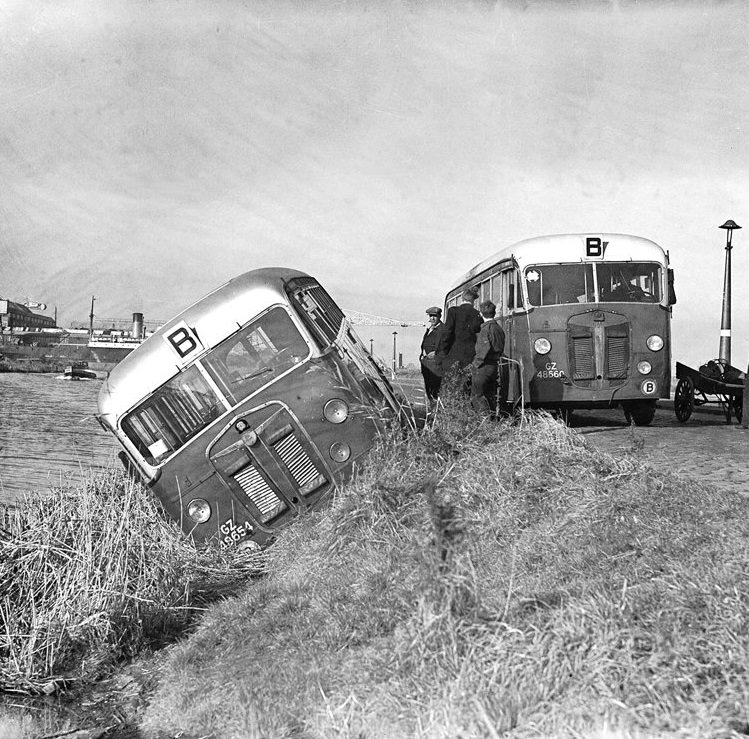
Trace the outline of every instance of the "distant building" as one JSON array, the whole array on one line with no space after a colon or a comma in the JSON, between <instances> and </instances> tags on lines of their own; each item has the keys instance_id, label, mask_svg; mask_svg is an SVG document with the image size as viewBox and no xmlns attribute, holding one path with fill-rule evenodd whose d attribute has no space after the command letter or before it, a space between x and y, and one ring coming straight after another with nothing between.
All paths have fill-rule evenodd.
<instances>
[{"instance_id":1,"label":"distant building","mask_svg":"<svg viewBox=\"0 0 749 739\"><path fill-rule=\"evenodd\" d=\"M52 328L56 327L55 320L51 317L32 312L28 307L18 303L0 298L0 329L6 328L19 329L41 329Z\"/></svg>"}]
</instances>

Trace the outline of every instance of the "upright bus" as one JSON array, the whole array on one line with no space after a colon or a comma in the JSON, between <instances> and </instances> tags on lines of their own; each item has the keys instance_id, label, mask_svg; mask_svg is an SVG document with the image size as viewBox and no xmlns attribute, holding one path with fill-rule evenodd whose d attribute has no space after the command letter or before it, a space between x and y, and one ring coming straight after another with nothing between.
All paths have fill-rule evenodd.
<instances>
[{"instance_id":1,"label":"upright bus","mask_svg":"<svg viewBox=\"0 0 749 739\"><path fill-rule=\"evenodd\" d=\"M316 279L297 270L270 268L248 272L229 281L169 321L116 366L102 386L98 401L100 422L122 444L122 461L148 485L167 511L196 540L218 539L222 546L262 547L300 511L314 506L351 472L354 461L368 450L388 417L398 410L398 401L385 375L370 356L343 313Z\"/></svg>"},{"instance_id":2,"label":"upright bus","mask_svg":"<svg viewBox=\"0 0 749 739\"><path fill-rule=\"evenodd\" d=\"M542 236L525 240L504 249L472 268L452 286L446 297L446 307L456 305L465 287L475 287L482 301L490 298L497 306L497 315L506 333L503 392L507 403L562 410L622 407L628 419L639 425L648 425L654 416L657 399L670 397L670 319L675 297L668 253L651 240L631 235L598 233Z\"/></svg>"}]
</instances>

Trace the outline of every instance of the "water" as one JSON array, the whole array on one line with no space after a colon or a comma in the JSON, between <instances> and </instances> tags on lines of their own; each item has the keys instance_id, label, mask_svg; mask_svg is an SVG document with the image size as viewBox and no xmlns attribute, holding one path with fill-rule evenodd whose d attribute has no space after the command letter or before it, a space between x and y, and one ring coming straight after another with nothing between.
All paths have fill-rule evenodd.
<instances>
[{"instance_id":1,"label":"water","mask_svg":"<svg viewBox=\"0 0 749 739\"><path fill-rule=\"evenodd\" d=\"M14 503L27 492L44 491L65 481L76 483L92 468L100 468L120 463L116 460L117 445L113 437L103 431L93 415L97 412L96 400L102 380L62 381L49 374L0 373L0 503Z\"/></svg>"}]
</instances>

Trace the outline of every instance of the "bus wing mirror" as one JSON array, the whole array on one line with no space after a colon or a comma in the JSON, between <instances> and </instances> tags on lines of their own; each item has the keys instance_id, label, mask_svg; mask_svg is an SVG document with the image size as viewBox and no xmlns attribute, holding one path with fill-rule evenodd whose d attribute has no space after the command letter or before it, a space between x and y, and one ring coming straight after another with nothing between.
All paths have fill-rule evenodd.
<instances>
[{"instance_id":1,"label":"bus wing mirror","mask_svg":"<svg viewBox=\"0 0 749 739\"><path fill-rule=\"evenodd\" d=\"M675 292L674 283L674 272L672 268L668 268L667 272L668 280L668 304L672 305L676 304L677 300Z\"/></svg>"}]
</instances>

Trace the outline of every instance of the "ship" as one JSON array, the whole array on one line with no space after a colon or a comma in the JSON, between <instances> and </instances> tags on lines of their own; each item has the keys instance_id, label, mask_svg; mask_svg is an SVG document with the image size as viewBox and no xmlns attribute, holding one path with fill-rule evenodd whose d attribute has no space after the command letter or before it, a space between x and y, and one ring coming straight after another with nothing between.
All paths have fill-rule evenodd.
<instances>
[{"instance_id":1,"label":"ship","mask_svg":"<svg viewBox=\"0 0 749 739\"><path fill-rule=\"evenodd\" d=\"M106 372L110 370L143 342L146 338L142 313L134 313L132 330L105 329L99 330L45 328L7 332L3 335L0 350L7 360L19 362L39 362L52 367L54 371L63 371L67 367L77 363L87 363L92 370Z\"/></svg>"}]
</instances>

